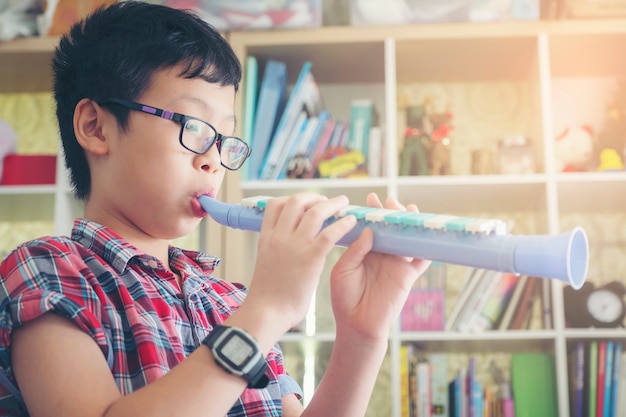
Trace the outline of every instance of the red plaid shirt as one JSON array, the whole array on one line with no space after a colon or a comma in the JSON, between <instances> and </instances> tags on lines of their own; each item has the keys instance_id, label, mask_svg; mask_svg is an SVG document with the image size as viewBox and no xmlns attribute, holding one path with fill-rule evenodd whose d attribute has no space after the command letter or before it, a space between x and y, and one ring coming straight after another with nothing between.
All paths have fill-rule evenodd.
<instances>
[{"instance_id":1,"label":"red plaid shirt","mask_svg":"<svg viewBox=\"0 0 626 417\"><path fill-rule=\"evenodd\" d=\"M126 395L161 377L195 350L215 325L222 323L244 300L245 287L210 276L220 260L201 253L169 247L169 265L181 275L183 288L181 293L173 275L155 258L139 251L107 228L83 219L76 219L71 237L47 237L25 243L10 254L0 265L0 389L0 415L5 416L24 416L28 415L16 385L10 359L11 333L13 329L48 312L66 317L91 336L100 348L121 393ZM285 372L281 349L277 345L268 355L270 383L266 389L246 389L227 416L281 416L281 397L289 393L301 395L300 388Z\"/></svg>"}]
</instances>

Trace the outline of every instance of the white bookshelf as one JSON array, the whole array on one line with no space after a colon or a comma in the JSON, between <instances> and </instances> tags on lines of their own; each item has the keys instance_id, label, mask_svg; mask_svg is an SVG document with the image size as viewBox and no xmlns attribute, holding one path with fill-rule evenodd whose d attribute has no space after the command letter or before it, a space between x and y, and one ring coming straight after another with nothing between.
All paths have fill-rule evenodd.
<instances>
[{"instance_id":1,"label":"white bookshelf","mask_svg":"<svg viewBox=\"0 0 626 417\"><path fill-rule=\"evenodd\" d=\"M590 230L590 268L613 268L615 272L624 270L622 261L616 256L608 261L598 254L595 221L606 212L619 219L626 208L626 173L555 173L553 138L556 132L557 102L576 99L575 90L571 98L555 97L558 81L600 77L616 78L626 74L626 61L622 52L626 44L626 21L622 20L474 24L452 24L385 27L332 27L316 30L232 33L230 39L241 59L252 54L259 59L261 72L263 60L271 58L287 61L290 74L295 74L306 59L313 62L312 72L318 82L331 113L338 118L344 117L348 101L371 93L384 125L385 146L384 175L380 178L359 179L259 181L242 180L236 173L229 173L224 196L228 202L237 203L244 197L259 195L287 195L303 190L314 190L330 196L346 193L354 204L363 204L367 192L374 191L383 197L392 196L404 203L415 202L422 211L462 215L483 214L514 221L522 234L559 234L578 224ZM397 99L410 84L470 85L482 83L510 83L521 86L527 100L516 110L524 133L533 138L537 173L529 175L474 175L460 168L450 176L399 176L397 154L401 147L402 113ZM578 340L605 339L626 340L625 330L566 329L564 321L562 291L563 283L552 279L553 328L549 330L496 331L468 334L456 332L401 332L397 325L390 335L388 358L380 377L385 383L377 386L368 414L400 416L399 346L404 342L415 342L427 351L460 354L508 355L517 351L543 351L555 354L559 416L569 417L567 361L568 343ZM231 279L246 281L251 275L257 240L255 233L226 230L222 274ZM288 334L283 341L289 344L306 343L310 340L331 343L334 329L330 323L301 335ZM329 323L328 292L323 280L314 308ZM453 302L464 268L450 267L447 281L453 288L446 301ZM617 235L611 242L616 252L623 252L626 245L626 222L621 221Z\"/></svg>"}]
</instances>

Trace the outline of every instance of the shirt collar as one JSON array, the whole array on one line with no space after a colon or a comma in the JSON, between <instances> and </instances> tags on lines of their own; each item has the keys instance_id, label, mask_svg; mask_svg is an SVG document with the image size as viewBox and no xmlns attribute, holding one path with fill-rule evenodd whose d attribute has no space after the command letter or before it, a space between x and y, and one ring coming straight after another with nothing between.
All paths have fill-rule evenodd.
<instances>
[{"instance_id":1,"label":"shirt collar","mask_svg":"<svg viewBox=\"0 0 626 417\"><path fill-rule=\"evenodd\" d=\"M120 274L124 272L129 261L136 256L149 256L129 243L110 229L95 222L82 218L77 218L74 222L71 238L75 241L88 248L103 259L110 265ZM205 273L210 273L221 262L218 258L210 256L200 252L185 250L171 246L169 250L169 262L179 263L184 258L191 260Z\"/></svg>"}]
</instances>

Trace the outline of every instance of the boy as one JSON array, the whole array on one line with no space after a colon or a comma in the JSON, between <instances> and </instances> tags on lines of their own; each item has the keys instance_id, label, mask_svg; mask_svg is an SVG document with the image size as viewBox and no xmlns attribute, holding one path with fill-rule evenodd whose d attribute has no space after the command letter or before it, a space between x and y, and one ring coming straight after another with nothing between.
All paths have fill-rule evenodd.
<instances>
[{"instance_id":1,"label":"boy","mask_svg":"<svg viewBox=\"0 0 626 417\"><path fill-rule=\"evenodd\" d=\"M346 197L327 198L310 193L271 199L264 217L254 275L249 289L210 276L218 260L209 256L172 247L168 240L190 233L205 215L197 200L200 195L216 196L226 171L238 169L250 152L244 141L228 135L235 130L234 103L242 71L236 56L219 34L191 13L130 0L96 12L62 38L53 62L57 115L67 164L76 195L85 201L84 217L76 220L70 237L46 237L20 245L0 266L0 364L4 389L0 407L2 415L78 417L149 416L363 416L387 346L387 334L417 276L427 267L427 262L371 253L372 235L368 230L342 256L331 273L332 302L338 330L327 371L306 411L298 400L300 389L284 370L278 339L303 319L319 280L325 258L335 243L356 223L350 215L319 232L324 220L348 204ZM377 197L370 194L367 204L380 207ZM401 209L400 205L390 200L388 207Z\"/></svg>"}]
</instances>

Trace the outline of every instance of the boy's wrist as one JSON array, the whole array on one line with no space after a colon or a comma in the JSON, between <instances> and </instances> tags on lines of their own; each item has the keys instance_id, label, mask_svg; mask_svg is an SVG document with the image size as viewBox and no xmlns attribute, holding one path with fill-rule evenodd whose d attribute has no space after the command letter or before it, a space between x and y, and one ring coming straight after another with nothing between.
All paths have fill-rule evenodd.
<instances>
[{"instance_id":1,"label":"boy's wrist","mask_svg":"<svg viewBox=\"0 0 626 417\"><path fill-rule=\"evenodd\" d=\"M264 354L267 355L276 342L290 329L284 316L279 313L269 306L258 305L247 300L222 324L226 325L239 327L245 330L257 340Z\"/></svg>"}]
</instances>

